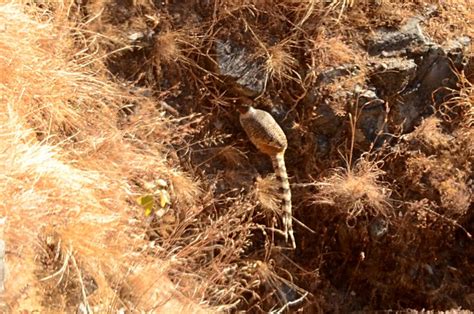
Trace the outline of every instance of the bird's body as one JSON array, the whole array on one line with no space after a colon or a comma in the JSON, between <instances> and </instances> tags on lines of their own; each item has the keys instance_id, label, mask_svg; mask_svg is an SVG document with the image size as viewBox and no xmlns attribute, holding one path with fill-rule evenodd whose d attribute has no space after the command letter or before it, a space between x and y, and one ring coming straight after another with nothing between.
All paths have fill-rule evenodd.
<instances>
[{"instance_id":1,"label":"bird's body","mask_svg":"<svg viewBox=\"0 0 474 314\"><path fill-rule=\"evenodd\" d=\"M254 108L250 106L241 111L240 122L244 130L253 144L262 152L270 156L275 173L281 184L281 194L283 214L282 216L285 238L289 236L294 249L295 243L292 225L292 215L291 192L287 173L284 159L284 155L287 148L287 139L282 129L274 119L268 112Z\"/></svg>"}]
</instances>

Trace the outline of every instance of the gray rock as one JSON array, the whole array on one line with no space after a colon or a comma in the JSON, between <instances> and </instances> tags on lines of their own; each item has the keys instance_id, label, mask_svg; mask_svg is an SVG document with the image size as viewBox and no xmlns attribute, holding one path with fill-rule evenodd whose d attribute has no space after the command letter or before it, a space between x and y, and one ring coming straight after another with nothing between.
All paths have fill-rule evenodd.
<instances>
[{"instance_id":1,"label":"gray rock","mask_svg":"<svg viewBox=\"0 0 474 314\"><path fill-rule=\"evenodd\" d=\"M231 81L241 94L242 93L248 96L256 96L264 92L265 85L265 74L263 70L263 61L257 59L248 54L245 48L237 45L229 40L224 42L217 39L215 46L217 66L218 73Z\"/></svg>"},{"instance_id":2,"label":"gray rock","mask_svg":"<svg viewBox=\"0 0 474 314\"><path fill-rule=\"evenodd\" d=\"M419 91L425 98L431 96L432 92L441 87L453 86L453 82L455 84L456 77L451 68L451 62L444 51L440 46L432 49L425 55L424 60L420 66L415 81L419 86Z\"/></svg>"},{"instance_id":3,"label":"gray rock","mask_svg":"<svg viewBox=\"0 0 474 314\"><path fill-rule=\"evenodd\" d=\"M414 51L402 58L400 57L382 58L374 62L371 79L377 90L382 97L390 97L398 94L400 96L395 102L391 102L391 121L395 124L402 125L404 132L410 132L422 117L433 113L433 100L437 103L443 101L448 92L444 87L452 88L456 86L457 78L452 69L465 67L467 63L464 56L466 48L470 43L470 39L465 37L450 41L441 46L426 41L422 43L421 38L425 36L419 36L421 45L425 45L415 53ZM408 26L404 26L403 30L413 29L417 21L413 21Z\"/></svg>"},{"instance_id":4,"label":"gray rock","mask_svg":"<svg viewBox=\"0 0 474 314\"><path fill-rule=\"evenodd\" d=\"M317 84L320 85L328 84L333 82L338 78L346 76L352 76L358 74L360 69L357 65L351 64L348 64L337 67L334 67L327 70L319 74L317 78Z\"/></svg>"},{"instance_id":5,"label":"gray rock","mask_svg":"<svg viewBox=\"0 0 474 314\"><path fill-rule=\"evenodd\" d=\"M375 147L379 147L383 142L386 137L382 134L387 132L385 122L387 117L387 113L385 107L385 101L384 101L378 97L374 90L366 89L368 90L358 91L358 105L361 110L358 119L357 127L362 131L367 141L374 144Z\"/></svg>"},{"instance_id":6,"label":"gray rock","mask_svg":"<svg viewBox=\"0 0 474 314\"><path fill-rule=\"evenodd\" d=\"M452 53L458 51L463 51L470 46L471 42L471 38L467 36L461 36L461 37L454 39L448 41L442 45L444 50L448 53Z\"/></svg>"},{"instance_id":7,"label":"gray rock","mask_svg":"<svg viewBox=\"0 0 474 314\"><path fill-rule=\"evenodd\" d=\"M322 135L325 137L320 139L324 142L324 138L332 138L340 131L345 119L345 117L337 115L329 103L323 102L316 107L315 112L316 120L317 122L314 130L315 134Z\"/></svg>"},{"instance_id":8,"label":"gray rock","mask_svg":"<svg viewBox=\"0 0 474 314\"><path fill-rule=\"evenodd\" d=\"M387 60L383 60L378 63L375 63L371 77L373 83L382 97L390 97L403 91L414 78L416 74L417 66L413 60L404 58L400 58L391 58Z\"/></svg>"},{"instance_id":9,"label":"gray rock","mask_svg":"<svg viewBox=\"0 0 474 314\"><path fill-rule=\"evenodd\" d=\"M385 219L380 217L376 217L370 222L369 227L369 233L372 239L374 240L378 240L382 238L383 236L387 234L388 230L388 221Z\"/></svg>"},{"instance_id":10,"label":"gray rock","mask_svg":"<svg viewBox=\"0 0 474 314\"><path fill-rule=\"evenodd\" d=\"M316 136L316 147L317 151L321 156L325 156L329 155L331 146L329 138L323 134L317 133Z\"/></svg>"},{"instance_id":11,"label":"gray rock","mask_svg":"<svg viewBox=\"0 0 474 314\"><path fill-rule=\"evenodd\" d=\"M394 56L406 54L407 50L416 46L429 46L431 42L423 33L423 32L419 23L425 19L424 17L414 17L406 21L408 22L397 30L385 28L382 28L377 31L373 37L368 39L368 51L370 55Z\"/></svg>"},{"instance_id":12,"label":"gray rock","mask_svg":"<svg viewBox=\"0 0 474 314\"><path fill-rule=\"evenodd\" d=\"M424 104L422 101L417 89L414 89L409 92L404 94L402 100L394 104L391 110L391 119L393 124L402 126L403 133L412 131L422 115Z\"/></svg>"}]
</instances>

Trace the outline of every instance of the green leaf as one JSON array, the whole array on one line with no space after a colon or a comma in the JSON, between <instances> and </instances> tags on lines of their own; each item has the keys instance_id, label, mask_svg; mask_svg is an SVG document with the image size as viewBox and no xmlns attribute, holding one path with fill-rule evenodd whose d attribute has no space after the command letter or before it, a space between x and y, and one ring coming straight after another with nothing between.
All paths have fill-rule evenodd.
<instances>
[{"instance_id":1,"label":"green leaf","mask_svg":"<svg viewBox=\"0 0 474 314\"><path fill-rule=\"evenodd\" d=\"M145 216L149 216L152 214L154 205L154 199L153 195L143 195L137 199L138 204L140 204L145 210Z\"/></svg>"}]
</instances>

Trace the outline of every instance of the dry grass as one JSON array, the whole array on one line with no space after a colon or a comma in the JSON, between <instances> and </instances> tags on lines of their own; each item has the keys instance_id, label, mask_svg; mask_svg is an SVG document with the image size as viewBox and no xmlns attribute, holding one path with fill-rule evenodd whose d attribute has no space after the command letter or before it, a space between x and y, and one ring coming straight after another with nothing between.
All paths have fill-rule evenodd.
<instances>
[{"instance_id":1,"label":"dry grass","mask_svg":"<svg viewBox=\"0 0 474 314\"><path fill-rule=\"evenodd\" d=\"M80 307L96 312L124 310L135 312L290 311L300 309L312 312L350 311L360 309L451 308L468 307L472 278L465 248L472 223L473 88L468 75L459 74L459 86L433 116L425 118L412 134L394 138L393 145L366 153L355 145L356 120L347 129L342 117L352 117L350 102L324 98L368 83L365 66L369 60L363 47L364 38L379 26L398 27L406 18L424 11L425 1L242 1L228 0L191 2L113 1L96 0L83 2L63 1L35 5L24 1L0 5L0 156L0 215L7 218L3 237L7 246L7 280L3 306L7 311L74 312ZM212 48L219 36L233 38L264 61L266 93L274 102L256 99L256 104L272 111L287 132L289 143L287 163L294 190L295 220L303 221L296 231L298 246L296 254L274 247L266 219L280 210L277 186L266 161L243 141L234 108L235 96L214 71L216 63ZM426 26L435 39L455 36L459 31L472 36L467 1L459 1L452 11L448 4ZM171 200L165 216L148 220L136 202L157 179L166 181ZM358 71L318 87L322 71L349 64L358 65ZM323 99L334 116L325 125L338 130L331 134L317 124ZM347 167L342 167L338 152L349 139L353 145L342 153L351 157ZM146 34L140 41L129 39L132 34ZM231 31L238 25L238 37Z\"/></svg>"},{"instance_id":2,"label":"dry grass","mask_svg":"<svg viewBox=\"0 0 474 314\"><path fill-rule=\"evenodd\" d=\"M280 215L276 216L281 217L281 198L279 195L279 186L278 182L274 176L268 176L264 178L259 177L256 179L254 193L255 191L255 196L261 206L262 206L264 210L269 211L269 213L280 213Z\"/></svg>"},{"instance_id":3,"label":"dry grass","mask_svg":"<svg viewBox=\"0 0 474 314\"><path fill-rule=\"evenodd\" d=\"M160 260L146 262L134 252L145 244L139 224L130 222L137 209L129 204L134 194L128 180L137 170L144 171L150 176L173 174L179 176L179 171L167 167L159 154L147 154L147 146L135 147L136 139L127 143L118 127L118 110L124 101L134 102L133 97L126 95L116 84L109 82L99 73L94 73L89 65L93 57L83 58L83 52L74 53L77 49L70 36L74 31L67 28L57 30L51 21L41 21L44 10L30 11L30 15L23 14L21 6L6 4L0 6L0 21L5 27L0 34L0 47L2 54L0 64L2 97L0 110L1 128L2 187L1 216L7 218L5 233L8 273L5 299L10 311L29 310L42 310L46 305L58 310L74 310L81 301L86 306L100 305L104 308L121 308L116 288L122 282L127 282L127 272L136 265L141 265L133 272L138 276L149 276L148 269ZM194 182L181 182L175 190L180 191L181 186L194 198ZM148 302L163 302L163 296L148 297ZM88 284L97 288L88 291Z\"/></svg>"},{"instance_id":4,"label":"dry grass","mask_svg":"<svg viewBox=\"0 0 474 314\"><path fill-rule=\"evenodd\" d=\"M472 37L474 36L474 26L472 22L474 18L474 11L472 8L472 4L470 0L449 0L440 3L440 14L428 21L427 30L430 36L440 43L454 39L461 34Z\"/></svg>"},{"instance_id":5,"label":"dry grass","mask_svg":"<svg viewBox=\"0 0 474 314\"><path fill-rule=\"evenodd\" d=\"M297 62L295 58L291 54L290 50L291 46L291 42L284 42L277 45L270 47L267 51L267 57L265 61L265 69L267 76L279 82L287 80L294 79L295 75L293 71L295 66Z\"/></svg>"},{"instance_id":6,"label":"dry grass","mask_svg":"<svg viewBox=\"0 0 474 314\"><path fill-rule=\"evenodd\" d=\"M390 202L390 190L387 183L383 182L381 177L385 174L377 163L368 160L364 158L358 161L352 169L343 168L335 169L331 175L316 184L319 188L318 192L315 196L315 203L327 204L337 208L352 218L369 215L378 216L389 216L391 207Z\"/></svg>"},{"instance_id":7,"label":"dry grass","mask_svg":"<svg viewBox=\"0 0 474 314\"><path fill-rule=\"evenodd\" d=\"M410 135L410 137L415 138L425 145L434 149L442 148L446 148L449 143L450 137L442 132L441 127L442 120L438 117L432 116L422 121L422 123Z\"/></svg>"}]
</instances>

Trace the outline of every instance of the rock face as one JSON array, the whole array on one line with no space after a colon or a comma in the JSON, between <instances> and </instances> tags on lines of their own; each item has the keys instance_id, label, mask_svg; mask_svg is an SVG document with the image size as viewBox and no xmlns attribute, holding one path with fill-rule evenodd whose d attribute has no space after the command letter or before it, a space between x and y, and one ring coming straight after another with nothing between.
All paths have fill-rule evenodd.
<instances>
[{"instance_id":1,"label":"rock face","mask_svg":"<svg viewBox=\"0 0 474 314\"><path fill-rule=\"evenodd\" d=\"M400 57L396 57L385 60L384 59L374 63L372 72L371 81L379 92L381 97L391 97L403 91L414 78L416 74L417 66L414 60Z\"/></svg>"},{"instance_id":2,"label":"rock face","mask_svg":"<svg viewBox=\"0 0 474 314\"><path fill-rule=\"evenodd\" d=\"M387 130L387 126L385 122L387 119L387 111L385 108L385 101L379 98L374 89L367 89L359 92L358 95L360 114L358 118L358 128L362 133L365 138L360 141L367 141L374 144L377 147L381 145L385 138L384 134Z\"/></svg>"},{"instance_id":3,"label":"rock face","mask_svg":"<svg viewBox=\"0 0 474 314\"><path fill-rule=\"evenodd\" d=\"M432 114L432 101L441 102L446 93L441 92L444 87L455 87L457 78L452 69L461 69L463 65L464 51L470 44L470 39L465 37L440 45L434 43L424 34L420 23L428 17L413 17L398 30L391 30L381 29L373 37L369 39L367 47L369 54L378 59L372 65L371 82L376 88L382 98L390 101L391 120L395 124L401 125L403 131L410 132L421 118L426 115Z\"/></svg>"},{"instance_id":4,"label":"rock face","mask_svg":"<svg viewBox=\"0 0 474 314\"><path fill-rule=\"evenodd\" d=\"M425 46L430 44L430 41L425 37L419 24L425 18L419 17L412 18L398 30L393 30L385 28L380 29L373 37L368 39L368 51L370 55L381 55L386 56L397 55L401 52L406 52L410 49L417 46Z\"/></svg>"},{"instance_id":5,"label":"rock face","mask_svg":"<svg viewBox=\"0 0 474 314\"><path fill-rule=\"evenodd\" d=\"M239 46L229 40L225 41L217 41L215 45L215 49L218 73L232 83L233 87L240 93L250 97L263 93L265 85L265 75L262 67L263 62L251 56L244 47Z\"/></svg>"},{"instance_id":6,"label":"rock face","mask_svg":"<svg viewBox=\"0 0 474 314\"><path fill-rule=\"evenodd\" d=\"M425 14L409 18L405 24L398 28L380 28L366 40L365 48L369 56L366 64L347 64L328 68L319 73L311 90L307 93L303 103L317 118L313 132L321 137L318 147L323 147L326 140L336 137L347 120L346 114L349 108L352 115L357 114L357 133L356 140L358 144L380 146L388 138L387 134L395 130L404 133L412 131L422 118L433 113L433 102L440 103L447 94L442 89L455 87L457 78L452 69L461 69L472 65L473 61L465 60L465 50L470 44L470 38L464 37L440 45L432 41L423 31L423 24L437 9L430 6ZM235 38L216 41L214 45L217 67L216 71L237 94L252 97L258 96L265 92L266 82L263 60L257 58ZM367 72L365 81L357 81L357 77ZM350 84L351 80L358 84Z\"/></svg>"},{"instance_id":7,"label":"rock face","mask_svg":"<svg viewBox=\"0 0 474 314\"><path fill-rule=\"evenodd\" d=\"M307 99L308 103L318 103L316 113L320 116L317 133L323 132L328 137L333 136L345 118L333 112L334 108L327 103L345 103L349 106L356 106L358 111L356 140L359 144L368 143L376 147L382 144L388 138L385 134L389 132L387 122L393 125L396 129L400 128L403 133L412 131L422 118L433 113L433 102L440 103L448 92L443 92L443 87L452 88L456 86L457 78L452 69L461 70L468 66L469 61L465 59L465 51L470 43L470 38L464 37L440 45L431 41L423 32L421 24L428 16L410 18L407 23L398 29L391 29L381 28L372 37L368 39L366 47L370 57L366 67L368 71L367 80L361 85L356 85L353 91L342 88L320 99L316 96L326 85L339 81L349 80L359 72L359 67L355 65L349 65L330 68L319 74L315 89Z\"/></svg>"}]
</instances>

